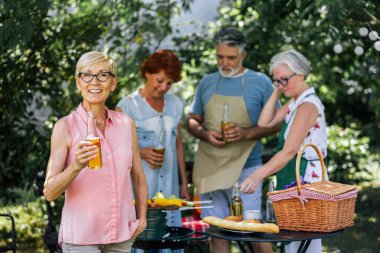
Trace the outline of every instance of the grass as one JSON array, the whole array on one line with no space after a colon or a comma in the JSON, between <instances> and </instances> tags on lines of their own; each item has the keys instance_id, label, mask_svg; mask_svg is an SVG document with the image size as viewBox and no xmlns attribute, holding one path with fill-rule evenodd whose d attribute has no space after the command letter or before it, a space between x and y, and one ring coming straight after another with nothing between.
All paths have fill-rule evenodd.
<instances>
[{"instance_id":1,"label":"grass","mask_svg":"<svg viewBox=\"0 0 380 253\"><path fill-rule=\"evenodd\" d=\"M355 224L353 227L346 229L344 233L336 237L323 240L323 243L326 249L326 252L343 253L347 252L360 253L375 253L380 252L380 195L379 197L380 189L380 185L368 185L360 189L357 201L356 200L355 220Z\"/></svg>"}]
</instances>

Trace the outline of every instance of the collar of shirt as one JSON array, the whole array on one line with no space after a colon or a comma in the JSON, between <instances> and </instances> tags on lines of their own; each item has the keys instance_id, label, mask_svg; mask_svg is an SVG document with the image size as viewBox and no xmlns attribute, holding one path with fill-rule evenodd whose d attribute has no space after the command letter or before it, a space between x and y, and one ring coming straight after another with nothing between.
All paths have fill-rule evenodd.
<instances>
[{"instance_id":1,"label":"collar of shirt","mask_svg":"<svg viewBox=\"0 0 380 253\"><path fill-rule=\"evenodd\" d=\"M299 104L300 103L301 103L306 96L310 94L315 93L315 91L314 87L312 87L306 90L298 97L296 101L294 101L294 103L297 107Z\"/></svg>"},{"instance_id":2,"label":"collar of shirt","mask_svg":"<svg viewBox=\"0 0 380 253\"><path fill-rule=\"evenodd\" d=\"M84 103L80 103L80 104L76 110L76 111L80 116L83 120L85 122L87 122L87 111L84 109L83 104ZM114 116L112 112L106 106L105 109L107 118L106 121L106 126L109 122L110 123L112 124L114 120Z\"/></svg>"}]
</instances>

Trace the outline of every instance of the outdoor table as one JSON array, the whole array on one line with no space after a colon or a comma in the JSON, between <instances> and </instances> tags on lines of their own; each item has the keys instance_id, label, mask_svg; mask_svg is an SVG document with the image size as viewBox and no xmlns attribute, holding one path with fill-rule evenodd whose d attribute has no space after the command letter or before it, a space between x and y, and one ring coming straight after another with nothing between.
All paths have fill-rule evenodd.
<instances>
[{"instance_id":1,"label":"outdoor table","mask_svg":"<svg viewBox=\"0 0 380 253\"><path fill-rule=\"evenodd\" d=\"M341 234L345 230L340 230L332 232L322 233L324 232L308 232L298 231L280 230L280 232L276 234L274 233L242 233L223 230L215 226L211 226L206 232L209 236L221 239L232 241L236 241L241 251L244 253L247 252L243 244L246 244L250 252L254 252L252 248L248 242L281 242L302 241L298 249L297 253L305 253L307 250L311 242L311 240L325 238L335 236Z\"/></svg>"},{"instance_id":2,"label":"outdoor table","mask_svg":"<svg viewBox=\"0 0 380 253\"><path fill-rule=\"evenodd\" d=\"M190 229L182 227L167 227L167 234L162 237L164 238L156 239L141 238L137 237L133 245L134 248L141 249L145 252L151 249L183 249L190 246L196 246L200 252L202 252L201 248L197 245L192 243L195 241L199 241L204 240L210 237L204 233L199 232L195 232Z\"/></svg>"}]
</instances>

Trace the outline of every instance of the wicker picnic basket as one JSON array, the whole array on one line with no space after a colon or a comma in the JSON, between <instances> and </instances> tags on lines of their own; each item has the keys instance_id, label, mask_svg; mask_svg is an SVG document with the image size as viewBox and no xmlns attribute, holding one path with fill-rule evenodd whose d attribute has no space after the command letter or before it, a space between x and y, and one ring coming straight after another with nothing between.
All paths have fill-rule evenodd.
<instances>
[{"instance_id":1,"label":"wicker picnic basket","mask_svg":"<svg viewBox=\"0 0 380 253\"><path fill-rule=\"evenodd\" d=\"M268 193L268 198L272 201L278 226L282 229L300 231L331 232L354 225L354 210L358 191L356 186L337 183L326 180L325 175L326 168L324 164L323 157L318 148L312 144L307 144L302 147L298 153L296 161L296 178L297 186L288 189L275 191ZM306 147L312 147L317 152L322 169L322 181L309 184L301 185L299 167L302 154Z\"/></svg>"}]
</instances>

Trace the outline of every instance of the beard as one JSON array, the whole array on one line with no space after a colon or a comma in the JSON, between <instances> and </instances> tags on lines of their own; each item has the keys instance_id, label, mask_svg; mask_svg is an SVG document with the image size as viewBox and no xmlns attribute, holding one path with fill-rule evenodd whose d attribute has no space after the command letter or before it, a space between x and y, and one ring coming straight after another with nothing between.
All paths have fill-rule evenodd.
<instances>
[{"instance_id":1,"label":"beard","mask_svg":"<svg viewBox=\"0 0 380 253\"><path fill-rule=\"evenodd\" d=\"M228 67L222 67L218 66L218 69L221 75L226 78L226 77L229 78L234 76L238 73L242 66L242 60L236 68ZM228 73L224 72L226 69L230 71Z\"/></svg>"}]
</instances>

